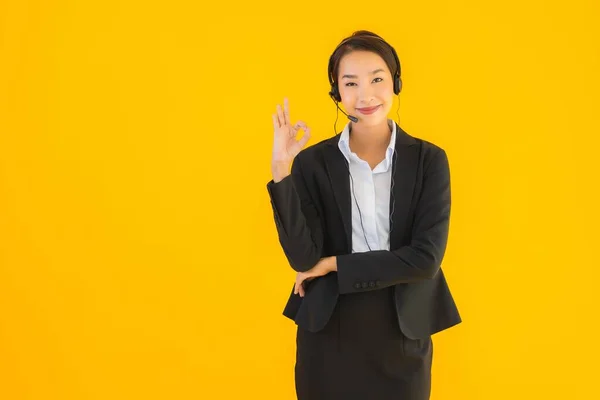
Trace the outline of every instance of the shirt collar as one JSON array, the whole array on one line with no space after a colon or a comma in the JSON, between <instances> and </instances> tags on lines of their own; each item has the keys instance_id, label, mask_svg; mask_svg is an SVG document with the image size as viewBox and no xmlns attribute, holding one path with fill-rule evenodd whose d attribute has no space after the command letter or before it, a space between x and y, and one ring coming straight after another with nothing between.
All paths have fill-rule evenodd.
<instances>
[{"instance_id":1,"label":"shirt collar","mask_svg":"<svg viewBox=\"0 0 600 400\"><path fill-rule=\"evenodd\" d=\"M350 128L351 122L349 121L345 126L341 134L339 139L338 146L340 150L347 160L350 163L350 157L351 151L349 145ZM385 158L386 162L386 170L391 166L396 140L396 124L394 120L388 119L388 124L392 125L392 131L390 141L388 145Z\"/></svg>"}]
</instances>

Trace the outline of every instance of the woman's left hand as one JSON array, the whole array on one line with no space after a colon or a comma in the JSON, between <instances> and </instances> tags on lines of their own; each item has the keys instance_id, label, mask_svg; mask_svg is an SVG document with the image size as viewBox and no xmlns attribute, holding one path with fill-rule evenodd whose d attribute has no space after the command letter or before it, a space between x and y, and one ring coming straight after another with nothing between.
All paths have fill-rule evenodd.
<instances>
[{"instance_id":1,"label":"woman's left hand","mask_svg":"<svg viewBox=\"0 0 600 400\"><path fill-rule=\"evenodd\" d=\"M317 277L326 275L330 272L337 271L337 265L335 256L331 256L329 257L321 258L319 262L311 269L305 272L298 272L294 289L294 294L299 294L302 298L305 295L304 288L302 285L305 280L309 281Z\"/></svg>"}]
</instances>

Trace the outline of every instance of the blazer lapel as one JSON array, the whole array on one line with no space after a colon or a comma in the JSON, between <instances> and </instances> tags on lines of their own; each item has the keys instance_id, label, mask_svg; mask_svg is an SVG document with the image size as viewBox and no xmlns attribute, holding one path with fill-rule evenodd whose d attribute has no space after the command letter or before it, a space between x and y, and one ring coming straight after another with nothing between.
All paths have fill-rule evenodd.
<instances>
[{"instance_id":1,"label":"blazer lapel","mask_svg":"<svg viewBox=\"0 0 600 400\"><path fill-rule=\"evenodd\" d=\"M406 225L415 184L419 153L416 139L404 132L396 123L396 141L395 145L396 155L393 159L392 170L393 182L393 196L390 196L390 214L392 213L393 226L391 230L390 245L391 249L397 248L401 242ZM352 251L351 201L349 175L347 161L339 149L338 144L341 135L339 134L328 140L324 148L325 153L324 158L326 168L334 194L335 200L341 215L349 253Z\"/></svg>"},{"instance_id":2,"label":"blazer lapel","mask_svg":"<svg viewBox=\"0 0 600 400\"><path fill-rule=\"evenodd\" d=\"M351 252L352 245L351 206L351 201L349 175L349 171L346 159L338 147L340 135L339 134L329 140L325 149L326 154L324 156L325 164L326 168L337 205L341 215L348 246Z\"/></svg>"}]
</instances>

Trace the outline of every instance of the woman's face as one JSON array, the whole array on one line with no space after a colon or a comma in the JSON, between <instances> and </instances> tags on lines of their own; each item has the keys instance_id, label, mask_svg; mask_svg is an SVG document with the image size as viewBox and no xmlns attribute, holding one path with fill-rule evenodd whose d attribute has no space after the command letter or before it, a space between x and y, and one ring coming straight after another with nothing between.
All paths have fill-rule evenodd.
<instances>
[{"instance_id":1,"label":"woman's face","mask_svg":"<svg viewBox=\"0 0 600 400\"><path fill-rule=\"evenodd\" d=\"M387 116L392 107L394 94L393 89L393 81L391 73L384 60L377 53L361 50L355 50L343 56L339 63L338 80L338 86L342 103L349 114L358 117L360 124L375 125L387 122ZM378 106L375 111L360 109Z\"/></svg>"}]
</instances>

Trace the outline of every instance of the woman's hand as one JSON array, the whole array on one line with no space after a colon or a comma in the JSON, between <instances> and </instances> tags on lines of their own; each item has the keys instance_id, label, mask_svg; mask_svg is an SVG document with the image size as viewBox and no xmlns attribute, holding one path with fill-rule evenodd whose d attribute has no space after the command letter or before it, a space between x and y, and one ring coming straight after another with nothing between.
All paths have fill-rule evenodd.
<instances>
[{"instance_id":1,"label":"woman's hand","mask_svg":"<svg viewBox=\"0 0 600 400\"><path fill-rule=\"evenodd\" d=\"M277 108L277 113L272 115L274 128L274 138L272 158L272 166L284 166L289 168L295 156L299 153L309 140L310 136L310 128L302 121L298 121L293 126L290 119L288 98L284 98L284 104L283 109L278 103ZM302 136L297 142L296 137L299 129L305 130Z\"/></svg>"},{"instance_id":2,"label":"woman's hand","mask_svg":"<svg viewBox=\"0 0 600 400\"><path fill-rule=\"evenodd\" d=\"M309 281L317 277L322 276L337 270L336 256L331 256L329 257L321 258L319 262L310 270L305 272L298 272L294 289L294 294L299 294L302 298L305 295L304 288L302 285L304 281Z\"/></svg>"}]
</instances>

